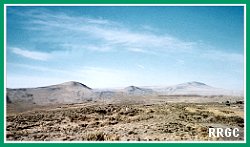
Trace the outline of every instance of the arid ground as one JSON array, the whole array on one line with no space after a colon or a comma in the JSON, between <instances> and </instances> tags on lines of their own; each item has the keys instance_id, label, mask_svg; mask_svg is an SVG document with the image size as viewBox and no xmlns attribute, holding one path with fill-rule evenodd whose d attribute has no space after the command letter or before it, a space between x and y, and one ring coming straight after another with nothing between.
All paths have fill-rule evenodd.
<instances>
[{"instance_id":1,"label":"arid ground","mask_svg":"<svg viewBox=\"0 0 250 147\"><path fill-rule=\"evenodd\" d=\"M169 103L165 102L152 104L132 103L111 103L89 102L87 103L64 105L57 105L46 107L37 107L32 109L20 111L13 108L14 104L7 107L6 132L7 141L183 141L203 141L244 140L244 104L234 103L227 105L224 103L185 103L181 102L175 103ZM229 138L216 137L212 138L208 138L208 128L217 128L215 127L228 128L234 128L236 127L240 129L240 136L236 138L233 137Z\"/></svg>"}]
</instances>

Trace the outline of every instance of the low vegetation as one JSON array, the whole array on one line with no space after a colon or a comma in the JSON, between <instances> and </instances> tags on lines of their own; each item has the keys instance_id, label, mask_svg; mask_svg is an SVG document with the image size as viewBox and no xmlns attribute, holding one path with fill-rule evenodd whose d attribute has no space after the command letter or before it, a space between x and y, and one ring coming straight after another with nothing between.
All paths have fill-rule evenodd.
<instances>
[{"instance_id":1,"label":"low vegetation","mask_svg":"<svg viewBox=\"0 0 250 147\"><path fill-rule=\"evenodd\" d=\"M91 104L87 105L83 104L67 105L23 112L21 113L13 112L7 114L7 131L6 136L9 141L13 140L18 141L24 140L27 141L56 141L60 140L77 141L154 141L187 140L191 141L196 140L202 140L206 141L211 140L224 140L224 138L208 138L208 127L239 127L241 132L239 138L233 138L233 140L243 140L244 136L244 115L243 104L233 104L229 106L217 103L205 104L177 103L162 103L160 104Z\"/></svg>"}]
</instances>

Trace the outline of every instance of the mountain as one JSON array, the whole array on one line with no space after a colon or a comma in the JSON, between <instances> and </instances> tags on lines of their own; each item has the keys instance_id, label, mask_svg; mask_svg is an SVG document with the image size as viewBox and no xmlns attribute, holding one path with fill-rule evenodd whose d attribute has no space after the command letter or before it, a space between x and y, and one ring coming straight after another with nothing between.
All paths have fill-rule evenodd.
<instances>
[{"instance_id":1,"label":"mountain","mask_svg":"<svg viewBox=\"0 0 250 147\"><path fill-rule=\"evenodd\" d=\"M130 100L139 100L140 96L142 101L147 101L145 96L149 96L147 98L153 99L160 95L166 96L171 95L198 95L202 96L221 95L239 96L243 96L243 92L227 90L213 87L200 82L189 82L171 86L163 87L142 87L130 86L123 89L93 89L81 83L72 81L64 83L45 87L32 88L28 88L12 89L7 88L7 92L6 99L8 104L12 103L14 104L18 103L19 104L26 104L26 106L33 105L41 105L62 104L66 104L81 103L87 101L111 101L111 102L115 100L120 101L124 101L127 97ZM131 99L134 95L138 99Z\"/></svg>"},{"instance_id":2,"label":"mountain","mask_svg":"<svg viewBox=\"0 0 250 147\"><path fill-rule=\"evenodd\" d=\"M105 99L109 99L113 98L117 96L117 92L113 90L96 90L94 93L96 99L103 99L101 100Z\"/></svg>"},{"instance_id":3,"label":"mountain","mask_svg":"<svg viewBox=\"0 0 250 147\"><path fill-rule=\"evenodd\" d=\"M125 88L124 89L124 93L130 95L143 95L152 94L154 91L152 89L146 88L142 88L134 86L130 86Z\"/></svg>"},{"instance_id":4,"label":"mountain","mask_svg":"<svg viewBox=\"0 0 250 147\"><path fill-rule=\"evenodd\" d=\"M42 105L52 104L63 103L74 103L81 102L85 100L90 99L92 96L92 89L81 83L72 81L56 85L49 86L45 87L31 88L11 89L7 89L7 99L10 103L13 102L24 102Z\"/></svg>"},{"instance_id":5,"label":"mountain","mask_svg":"<svg viewBox=\"0 0 250 147\"><path fill-rule=\"evenodd\" d=\"M207 85L204 83L193 81L194 82L189 82L176 85L160 88L153 89L160 94L165 95L209 95L233 95L231 96L238 95L243 95L243 92L228 90L223 89L219 88L217 88Z\"/></svg>"}]
</instances>

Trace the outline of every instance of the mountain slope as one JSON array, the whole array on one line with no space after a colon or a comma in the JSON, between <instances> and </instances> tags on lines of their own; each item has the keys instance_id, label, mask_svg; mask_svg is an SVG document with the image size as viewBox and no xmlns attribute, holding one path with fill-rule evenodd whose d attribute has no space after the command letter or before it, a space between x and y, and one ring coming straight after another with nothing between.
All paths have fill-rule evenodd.
<instances>
[{"instance_id":1,"label":"mountain slope","mask_svg":"<svg viewBox=\"0 0 250 147\"><path fill-rule=\"evenodd\" d=\"M128 98L132 98L134 96L138 98L131 100L137 100L146 101L150 101L160 95L168 96L169 95L198 95L203 96L220 95L239 96L243 96L243 92L227 90L212 87L200 82L189 82L171 86L158 88L154 87L149 88L143 87L130 86L123 89L111 89L107 90L103 89L92 89L81 83L72 81L64 83L45 87L31 88L11 89L7 89L7 95L6 97L7 103L16 103L30 105L41 105L64 104L81 103L85 101L91 101L89 100L100 101L115 101L113 100L124 101Z\"/></svg>"},{"instance_id":2,"label":"mountain slope","mask_svg":"<svg viewBox=\"0 0 250 147\"><path fill-rule=\"evenodd\" d=\"M92 92L91 88L90 88L83 84L76 82L71 81L73 82L68 82L56 85L44 87L34 88L11 89L7 89L7 97L9 102L27 102L36 104L41 105L51 104L62 103L74 103L81 102L87 99L91 98Z\"/></svg>"},{"instance_id":3,"label":"mountain slope","mask_svg":"<svg viewBox=\"0 0 250 147\"><path fill-rule=\"evenodd\" d=\"M134 86L131 86L124 88L124 93L130 95L141 95L152 94L154 91L152 89L144 88Z\"/></svg>"},{"instance_id":4,"label":"mountain slope","mask_svg":"<svg viewBox=\"0 0 250 147\"><path fill-rule=\"evenodd\" d=\"M243 95L243 93L238 91L227 90L219 88L216 88L205 84L200 82L192 81L194 82L189 82L176 85L172 86L165 87L163 88L158 88L154 90L158 92L158 93L166 95Z\"/></svg>"}]
</instances>

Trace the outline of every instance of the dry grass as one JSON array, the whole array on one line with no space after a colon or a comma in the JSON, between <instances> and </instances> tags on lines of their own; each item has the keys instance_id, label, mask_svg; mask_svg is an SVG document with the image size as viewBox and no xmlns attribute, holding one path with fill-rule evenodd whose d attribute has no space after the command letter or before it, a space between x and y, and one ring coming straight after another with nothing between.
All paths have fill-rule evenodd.
<instances>
[{"instance_id":1,"label":"dry grass","mask_svg":"<svg viewBox=\"0 0 250 147\"><path fill-rule=\"evenodd\" d=\"M238 138L232 138L232 140L242 140L244 136L244 117L238 114L243 113L242 104L235 104L230 106L226 106L223 104L188 104L184 103L170 104L163 103L165 104L152 104L148 105L138 104L124 104L86 105L66 105L58 107L52 107L41 110L37 110L20 113L8 113L7 118L7 140L29 140L36 141L61 140L94 141L152 141L185 140L223 140L226 138L208 138L208 128L217 126L224 127L238 127L241 131L241 136Z\"/></svg>"}]
</instances>

